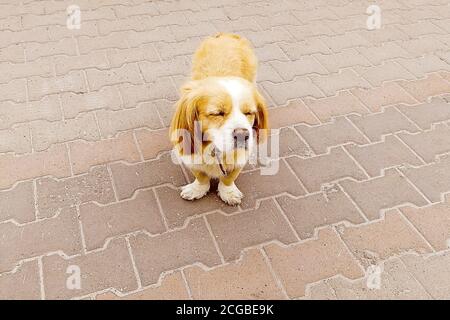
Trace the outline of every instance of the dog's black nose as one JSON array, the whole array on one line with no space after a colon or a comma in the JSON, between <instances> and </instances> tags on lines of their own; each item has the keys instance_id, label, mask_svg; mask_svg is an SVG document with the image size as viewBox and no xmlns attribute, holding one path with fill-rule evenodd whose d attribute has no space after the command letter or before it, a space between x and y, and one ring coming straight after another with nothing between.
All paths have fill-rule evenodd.
<instances>
[{"instance_id":1,"label":"dog's black nose","mask_svg":"<svg viewBox=\"0 0 450 320\"><path fill-rule=\"evenodd\" d=\"M248 130L244 128L233 129L234 146L238 148L241 147L247 147L248 145L248 139L249 141L250 134L249 130Z\"/></svg>"}]
</instances>

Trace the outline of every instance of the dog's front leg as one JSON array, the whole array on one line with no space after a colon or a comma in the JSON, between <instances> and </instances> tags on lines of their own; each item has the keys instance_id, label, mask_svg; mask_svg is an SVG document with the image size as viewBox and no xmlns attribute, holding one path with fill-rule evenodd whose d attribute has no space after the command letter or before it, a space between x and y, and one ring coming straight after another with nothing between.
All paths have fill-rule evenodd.
<instances>
[{"instance_id":1,"label":"dog's front leg","mask_svg":"<svg viewBox=\"0 0 450 320\"><path fill-rule=\"evenodd\" d=\"M203 173L204 172L192 170L192 174L197 178L191 183L182 187L181 196L183 199L190 200L200 199L207 194L210 188L210 177Z\"/></svg>"},{"instance_id":2,"label":"dog's front leg","mask_svg":"<svg viewBox=\"0 0 450 320\"><path fill-rule=\"evenodd\" d=\"M236 168L231 172L227 175L220 178L220 181L218 187L218 193L221 199L226 203L230 205L236 205L240 204L243 197L242 193L237 187L234 182L237 178L241 172L242 168Z\"/></svg>"}]
</instances>

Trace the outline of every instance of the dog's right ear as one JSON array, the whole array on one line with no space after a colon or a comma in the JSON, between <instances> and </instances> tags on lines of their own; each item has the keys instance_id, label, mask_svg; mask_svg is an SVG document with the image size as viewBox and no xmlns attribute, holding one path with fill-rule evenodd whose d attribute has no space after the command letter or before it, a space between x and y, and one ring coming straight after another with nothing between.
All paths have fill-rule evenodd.
<instances>
[{"instance_id":1,"label":"dog's right ear","mask_svg":"<svg viewBox=\"0 0 450 320\"><path fill-rule=\"evenodd\" d=\"M172 143L176 145L182 142L182 148L181 152L185 155L189 151L193 152L194 148L194 138L196 135L196 127L195 123L198 118L198 112L197 107L199 98L195 93L195 89L197 85L196 81L191 81L183 85L180 91L180 98L176 104L176 108L174 116L173 116L170 128L170 139Z\"/></svg>"}]
</instances>

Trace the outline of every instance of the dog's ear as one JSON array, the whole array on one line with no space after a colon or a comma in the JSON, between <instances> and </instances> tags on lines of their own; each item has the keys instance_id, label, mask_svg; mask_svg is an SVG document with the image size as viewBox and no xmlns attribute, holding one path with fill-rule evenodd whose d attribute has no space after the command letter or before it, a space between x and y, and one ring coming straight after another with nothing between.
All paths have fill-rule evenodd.
<instances>
[{"instance_id":1,"label":"dog's ear","mask_svg":"<svg viewBox=\"0 0 450 320\"><path fill-rule=\"evenodd\" d=\"M268 119L268 111L265 100L261 94L260 94L256 88L254 91L254 95L257 108L257 112L253 126L256 133L258 143L263 143L267 139L269 126Z\"/></svg>"},{"instance_id":2,"label":"dog's ear","mask_svg":"<svg viewBox=\"0 0 450 320\"><path fill-rule=\"evenodd\" d=\"M194 143L194 138L199 134L196 122L198 118L198 112L197 107L199 98L195 93L195 89L197 85L196 81L191 81L182 86L180 93L180 98L176 104L176 108L174 116L173 116L169 132L170 132L170 139L173 144L177 144L182 142L182 148L181 153L186 154L194 151L195 144ZM200 131L200 138L201 136L201 129Z\"/></svg>"}]
</instances>

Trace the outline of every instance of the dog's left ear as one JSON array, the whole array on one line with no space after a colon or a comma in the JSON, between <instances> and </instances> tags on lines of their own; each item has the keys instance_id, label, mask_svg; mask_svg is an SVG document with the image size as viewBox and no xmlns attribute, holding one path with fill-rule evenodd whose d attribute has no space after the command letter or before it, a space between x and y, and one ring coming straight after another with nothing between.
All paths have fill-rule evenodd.
<instances>
[{"instance_id":1,"label":"dog's left ear","mask_svg":"<svg viewBox=\"0 0 450 320\"><path fill-rule=\"evenodd\" d=\"M172 119L171 125L169 130L170 134L170 138L173 144L177 144L183 141L182 154L186 154L189 152L194 152L195 143L194 142L194 138L201 138L201 129L195 123L198 117L197 110L197 105L198 101L201 97L195 94L194 91L197 85L195 81L191 81L182 86L180 93L180 98L176 104L176 108L175 113Z\"/></svg>"},{"instance_id":2,"label":"dog's left ear","mask_svg":"<svg viewBox=\"0 0 450 320\"><path fill-rule=\"evenodd\" d=\"M265 100L261 95L255 87L254 93L254 97L256 104L257 108L257 112L253 126L256 133L258 143L263 143L267 139L269 126L268 119L268 111Z\"/></svg>"}]
</instances>

